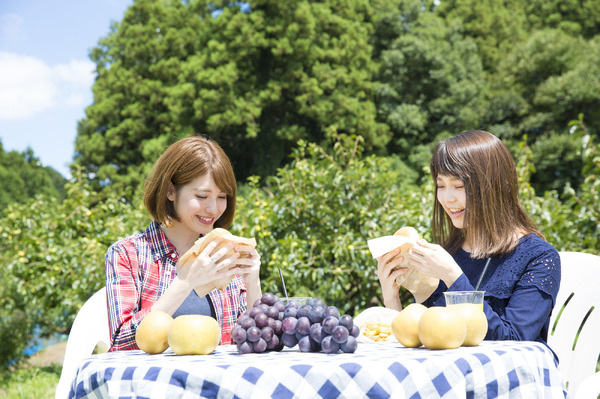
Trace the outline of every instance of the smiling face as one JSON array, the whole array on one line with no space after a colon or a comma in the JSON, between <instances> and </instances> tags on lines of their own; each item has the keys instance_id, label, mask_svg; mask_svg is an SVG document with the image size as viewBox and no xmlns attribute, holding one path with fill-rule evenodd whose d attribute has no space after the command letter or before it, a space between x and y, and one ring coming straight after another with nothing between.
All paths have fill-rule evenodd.
<instances>
[{"instance_id":1,"label":"smiling face","mask_svg":"<svg viewBox=\"0 0 600 399\"><path fill-rule=\"evenodd\" d=\"M174 209L179 220L173 223L176 228L187 230L192 235L206 234L212 230L216 221L221 217L227 208L227 194L217 186L211 174L204 174L194 179L187 184L176 187L171 185L167 196L169 200L173 202Z\"/></svg>"},{"instance_id":2,"label":"smiling face","mask_svg":"<svg viewBox=\"0 0 600 399\"><path fill-rule=\"evenodd\" d=\"M466 204L466 196L464 182L460 179L454 176L438 175L436 179L436 191L437 199L445 211L451 219L452 223L456 228L461 229L464 227Z\"/></svg>"}]
</instances>

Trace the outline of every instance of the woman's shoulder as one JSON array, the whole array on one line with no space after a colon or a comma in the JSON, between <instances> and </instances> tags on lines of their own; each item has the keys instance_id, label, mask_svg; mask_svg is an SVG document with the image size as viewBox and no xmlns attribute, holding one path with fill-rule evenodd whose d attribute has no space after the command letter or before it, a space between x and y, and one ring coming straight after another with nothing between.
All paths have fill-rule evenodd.
<instances>
[{"instance_id":1,"label":"woman's shoulder","mask_svg":"<svg viewBox=\"0 0 600 399\"><path fill-rule=\"evenodd\" d=\"M160 230L158 226L155 222L152 222L144 231L138 232L125 237L119 239L110 246L108 251L126 251L135 248L144 247L149 246L151 242L156 241L158 236L159 236Z\"/></svg>"},{"instance_id":2,"label":"woman's shoulder","mask_svg":"<svg viewBox=\"0 0 600 399\"><path fill-rule=\"evenodd\" d=\"M516 256L524 256L530 259L530 262L536 259L556 259L560 264L560 259L558 251L556 250L554 246L534 233L530 233L522 237L521 238L517 246L513 252Z\"/></svg>"}]
</instances>

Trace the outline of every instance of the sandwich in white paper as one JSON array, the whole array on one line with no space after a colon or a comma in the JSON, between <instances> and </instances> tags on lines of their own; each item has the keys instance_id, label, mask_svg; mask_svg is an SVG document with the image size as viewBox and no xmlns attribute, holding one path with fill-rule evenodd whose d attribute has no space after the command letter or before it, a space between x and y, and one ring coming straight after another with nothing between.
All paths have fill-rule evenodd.
<instances>
[{"instance_id":1,"label":"sandwich in white paper","mask_svg":"<svg viewBox=\"0 0 600 399\"><path fill-rule=\"evenodd\" d=\"M393 236L385 236L369 240L368 241L369 250L371 251L373 258L377 259L395 249L400 247L400 254L404 259L402 263L396 268L408 268L407 272L397 277L394 285L398 287L402 286L409 290L415 298L416 302L421 303L429 297L435 290L438 287L439 279L423 274L416 270L409 260L409 256L413 247L419 238L418 232L414 228L406 226L396 231Z\"/></svg>"}]
</instances>

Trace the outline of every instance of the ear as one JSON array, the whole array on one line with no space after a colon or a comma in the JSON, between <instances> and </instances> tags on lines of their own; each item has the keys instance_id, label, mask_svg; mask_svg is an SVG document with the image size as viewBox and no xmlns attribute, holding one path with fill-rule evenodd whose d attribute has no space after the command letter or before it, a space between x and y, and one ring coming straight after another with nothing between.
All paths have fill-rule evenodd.
<instances>
[{"instance_id":1,"label":"ear","mask_svg":"<svg viewBox=\"0 0 600 399\"><path fill-rule=\"evenodd\" d=\"M169 182L167 194L167 199L172 202L174 202L176 197L176 190L172 182Z\"/></svg>"}]
</instances>

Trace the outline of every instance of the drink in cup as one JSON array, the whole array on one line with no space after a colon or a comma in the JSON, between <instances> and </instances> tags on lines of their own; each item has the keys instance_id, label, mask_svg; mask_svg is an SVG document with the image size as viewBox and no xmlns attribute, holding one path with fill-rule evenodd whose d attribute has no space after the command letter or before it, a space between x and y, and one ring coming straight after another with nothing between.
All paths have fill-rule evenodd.
<instances>
[{"instance_id":1,"label":"drink in cup","mask_svg":"<svg viewBox=\"0 0 600 399\"><path fill-rule=\"evenodd\" d=\"M444 293L445 296L446 306L450 306L465 303L472 303L476 304L483 310L484 291L448 291Z\"/></svg>"}]
</instances>

